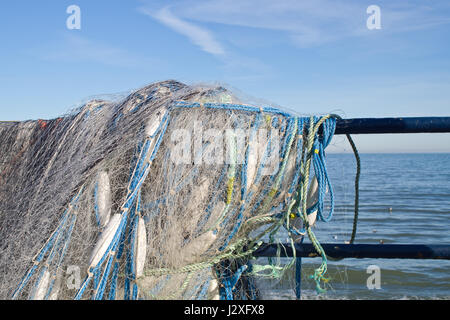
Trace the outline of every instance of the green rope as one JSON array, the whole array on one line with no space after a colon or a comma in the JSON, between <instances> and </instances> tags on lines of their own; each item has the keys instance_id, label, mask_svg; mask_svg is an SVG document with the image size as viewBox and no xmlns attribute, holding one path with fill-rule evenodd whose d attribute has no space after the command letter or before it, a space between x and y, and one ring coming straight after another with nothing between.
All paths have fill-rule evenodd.
<instances>
[{"instance_id":1,"label":"green rope","mask_svg":"<svg viewBox=\"0 0 450 320\"><path fill-rule=\"evenodd\" d=\"M195 272L211 267L224 260L235 260L244 258L252 255L252 253L258 249L262 243L261 241L249 249L245 250L243 249L249 247L245 245L249 239L241 239L228 248L227 247L227 251L212 258L206 261L201 262L184 266L176 269L168 268L160 268L148 269L145 271L143 276L155 276L170 275Z\"/></svg>"},{"instance_id":2,"label":"green rope","mask_svg":"<svg viewBox=\"0 0 450 320\"><path fill-rule=\"evenodd\" d=\"M355 183L355 189L354 212L354 216L351 237L349 243L353 244L356 236L358 220L359 210L359 185L361 169L361 160L356 146L350 134L346 134L346 136L352 148L355 158L357 166L356 170ZM333 114L331 116L337 119L342 119L339 115Z\"/></svg>"},{"instance_id":3,"label":"green rope","mask_svg":"<svg viewBox=\"0 0 450 320\"><path fill-rule=\"evenodd\" d=\"M354 215L351 238L349 242L352 245L354 241L356 236L358 220L359 208L359 184L361 169L361 162L359 154L355 144L353 140L349 134L345 135L347 136L348 140L352 147L355 157L357 165L356 175L355 180L355 190Z\"/></svg>"},{"instance_id":4,"label":"green rope","mask_svg":"<svg viewBox=\"0 0 450 320\"><path fill-rule=\"evenodd\" d=\"M306 161L302 164L303 170L303 174L300 186L300 191L301 195L300 199L301 203L301 207L299 207L299 213L305 225L307 234L310 240L317 252L322 258L322 262L319 268L317 268L311 277L316 283L316 290L320 293L325 291L320 285L321 281L327 282L328 280L325 276L327 269L327 257L325 252L316 237L308 221L307 212L307 195L308 191L311 162L313 154L313 146L315 138L320 126L330 117L330 115L322 117L315 125L313 117L310 118L310 123L308 132L306 148L303 150L306 155Z\"/></svg>"}]
</instances>

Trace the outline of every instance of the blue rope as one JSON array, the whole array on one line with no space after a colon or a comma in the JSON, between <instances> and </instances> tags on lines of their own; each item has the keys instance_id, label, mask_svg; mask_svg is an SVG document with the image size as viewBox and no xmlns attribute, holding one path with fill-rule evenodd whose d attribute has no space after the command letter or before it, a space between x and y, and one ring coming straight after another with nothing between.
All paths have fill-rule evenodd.
<instances>
[{"instance_id":1,"label":"blue rope","mask_svg":"<svg viewBox=\"0 0 450 320\"><path fill-rule=\"evenodd\" d=\"M118 277L119 268L119 264L120 263L116 262L113 269L111 282L110 286L110 290L108 298L110 300L115 300L116 296L117 281Z\"/></svg>"},{"instance_id":2,"label":"blue rope","mask_svg":"<svg viewBox=\"0 0 450 320\"><path fill-rule=\"evenodd\" d=\"M323 124L323 134L317 138L314 146L313 163L315 174L318 184L318 195L317 216L320 221L329 222L332 218L334 207L334 195L332 186L328 174L325 158L325 149L331 141L335 130L336 122L336 118L329 118ZM324 216L323 212L324 208L324 200L326 193L328 187L330 198L330 210L327 216ZM314 121L318 121L317 117Z\"/></svg>"},{"instance_id":3,"label":"blue rope","mask_svg":"<svg viewBox=\"0 0 450 320\"><path fill-rule=\"evenodd\" d=\"M227 268L225 268L224 273L220 276L221 282L223 286L219 289L221 301L222 300L234 300L234 294L236 291L236 286L243 273L247 270L248 266L246 265L242 265L233 273Z\"/></svg>"},{"instance_id":4,"label":"blue rope","mask_svg":"<svg viewBox=\"0 0 450 320\"><path fill-rule=\"evenodd\" d=\"M288 113L273 107L266 107L260 108L246 105L232 104L209 103L205 103L203 106L209 109L221 109L226 110L243 111L255 113L256 112L261 112L276 114L288 117L292 116ZM178 108L200 108L202 105L199 103L192 103L181 101L176 101L173 105L173 107Z\"/></svg>"}]
</instances>

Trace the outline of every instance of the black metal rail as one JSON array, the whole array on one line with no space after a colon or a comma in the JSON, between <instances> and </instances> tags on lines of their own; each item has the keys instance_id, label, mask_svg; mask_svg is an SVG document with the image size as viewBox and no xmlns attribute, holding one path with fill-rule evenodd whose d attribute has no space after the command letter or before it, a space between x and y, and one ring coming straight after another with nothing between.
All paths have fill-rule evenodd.
<instances>
[{"instance_id":1,"label":"black metal rail","mask_svg":"<svg viewBox=\"0 0 450 320\"><path fill-rule=\"evenodd\" d=\"M450 260L450 245L444 245L407 244L347 244L329 243L321 245L326 253L329 257L338 259L349 258L372 258L395 259L439 259ZM319 256L312 244L305 243L295 245L296 257L317 257ZM276 244L264 244L253 253L254 257L273 257L277 256L277 250L280 246ZM293 252L292 247L286 243L281 246L280 256L284 257L293 257Z\"/></svg>"},{"instance_id":2,"label":"black metal rail","mask_svg":"<svg viewBox=\"0 0 450 320\"><path fill-rule=\"evenodd\" d=\"M398 118L367 118L345 119L337 119L336 126L335 134L378 134L401 133L450 133L450 117L400 117Z\"/></svg>"},{"instance_id":3,"label":"black metal rail","mask_svg":"<svg viewBox=\"0 0 450 320\"><path fill-rule=\"evenodd\" d=\"M396 118L367 118L337 119L335 134L377 134L400 133L440 133L450 132L450 117L400 117ZM15 121L0 121L0 126L11 126L20 122Z\"/></svg>"}]
</instances>

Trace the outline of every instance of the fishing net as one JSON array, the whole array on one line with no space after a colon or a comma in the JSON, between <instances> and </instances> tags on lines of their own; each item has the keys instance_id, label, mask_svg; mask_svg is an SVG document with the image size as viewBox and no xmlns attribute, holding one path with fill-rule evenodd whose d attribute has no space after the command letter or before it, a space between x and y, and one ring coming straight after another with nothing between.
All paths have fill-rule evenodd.
<instances>
[{"instance_id":1,"label":"fishing net","mask_svg":"<svg viewBox=\"0 0 450 320\"><path fill-rule=\"evenodd\" d=\"M281 252L307 235L322 258L322 263L310 274L319 292L326 273L326 257L311 228L315 221L331 219L333 195L325 164L325 150L334 133L335 119L329 116L303 117L274 108L248 105L222 87L188 86L171 80L147 86L118 101L92 100L61 118L46 121L0 122L0 299L260 299L259 279L279 279L295 268L296 256L281 264ZM279 251L275 257L262 261L252 259L264 241L278 243ZM330 198L330 212L323 212L326 195ZM288 235L280 242L279 232Z\"/></svg>"}]
</instances>

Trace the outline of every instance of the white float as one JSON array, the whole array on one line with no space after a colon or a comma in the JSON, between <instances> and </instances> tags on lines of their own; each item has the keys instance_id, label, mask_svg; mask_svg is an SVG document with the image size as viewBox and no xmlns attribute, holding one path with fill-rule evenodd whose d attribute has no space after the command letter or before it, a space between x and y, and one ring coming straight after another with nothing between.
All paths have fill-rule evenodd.
<instances>
[{"instance_id":1,"label":"white float","mask_svg":"<svg viewBox=\"0 0 450 320\"><path fill-rule=\"evenodd\" d=\"M148 137L154 137L154 136L161 124L164 118L168 111L166 107L162 107L152 114L148 120L146 125L145 132Z\"/></svg>"},{"instance_id":2,"label":"white float","mask_svg":"<svg viewBox=\"0 0 450 320\"><path fill-rule=\"evenodd\" d=\"M98 175L98 182L97 180L98 185L97 194L98 216L101 228L104 228L108 223L110 219L111 215L111 208L112 202L110 181L108 173L105 171L101 171Z\"/></svg>"},{"instance_id":3,"label":"white float","mask_svg":"<svg viewBox=\"0 0 450 320\"><path fill-rule=\"evenodd\" d=\"M143 217L139 217L137 227L137 237L135 247L135 272L136 278L143 276L147 250L147 236L145 222Z\"/></svg>"},{"instance_id":4,"label":"white float","mask_svg":"<svg viewBox=\"0 0 450 320\"><path fill-rule=\"evenodd\" d=\"M317 202L318 198L318 183L316 177L314 177L311 182L310 186L309 187L307 199L307 208L309 209L310 208ZM291 219L290 223L291 227L296 228L294 229L301 230L303 227L303 221L301 217L296 217L293 219ZM317 210L315 210L315 211L309 214L308 217L308 222L311 227L315 224L317 215ZM293 235L293 240L296 242L300 241L303 236L304 235Z\"/></svg>"},{"instance_id":5,"label":"white float","mask_svg":"<svg viewBox=\"0 0 450 320\"><path fill-rule=\"evenodd\" d=\"M35 294L33 298L33 300L44 300L45 297L48 289L50 277L50 272L47 270L45 270L40 280L39 284L36 289Z\"/></svg>"},{"instance_id":6,"label":"white float","mask_svg":"<svg viewBox=\"0 0 450 320\"><path fill-rule=\"evenodd\" d=\"M104 231L102 232L92 253L90 261L90 267L95 267L100 261L106 252L114 237L120 225L122 217L122 214L114 214L111 218Z\"/></svg>"}]
</instances>

